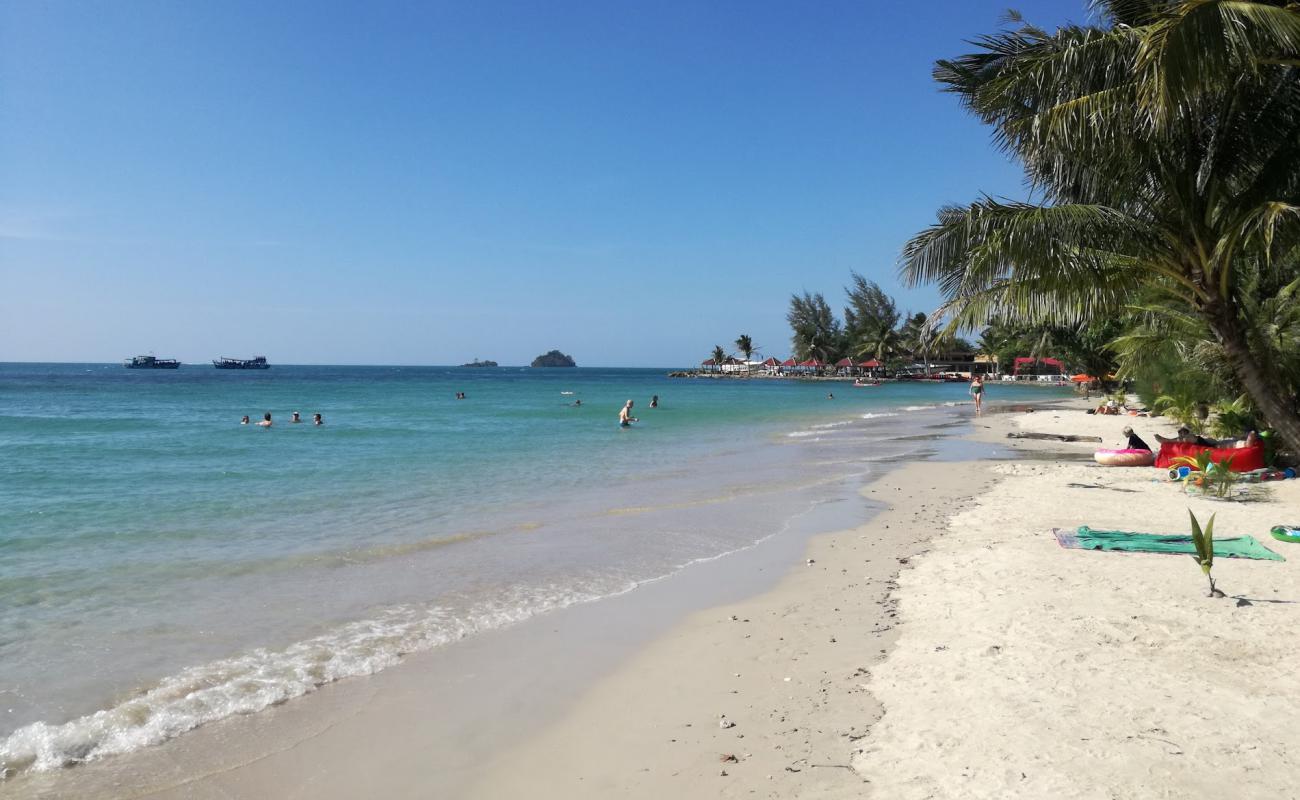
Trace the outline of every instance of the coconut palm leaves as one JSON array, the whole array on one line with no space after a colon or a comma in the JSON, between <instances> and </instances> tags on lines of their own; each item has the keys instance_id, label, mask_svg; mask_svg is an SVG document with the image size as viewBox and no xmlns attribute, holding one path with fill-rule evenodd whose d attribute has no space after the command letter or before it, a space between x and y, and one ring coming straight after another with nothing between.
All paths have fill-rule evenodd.
<instances>
[{"instance_id":1,"label":"coconut palm leaves","mask_svg":"<svg viewBox=\"0 0 1300 800\"><path fill-rule=\"evenodd\" d=\"M941 209L937 223L913 238L904 249L901 272L911 284L936 283L945 298L938 316L952 328L975 327L994 317L1059 326L1115 317L1135 302L1160 302L1200 320L1262 415L1292 447L1300 450L1300 419L1295 412L1295 395L1273 362L1263 359L1252 341L1247 279L1253 271L1290 258L1300 240L1300 73L1294 62L1300 54L1300 17L1291 5L1244 0L1116 0L1094 4L1104 24L1046 31L1013 18L1017 27L975 40L977 52L936 64L935 78L993 130L995 141L1022 164L1037 202L1015 203L986 197L968 205ZM1214 51L1206 65L1196 60L1201 50Z\"/></svg>"},{"instance_id":2,"label":"coconut palm leaves","mask_svg":"<svg viewBox=\"0 0 1300 800\"><path fill-rule=\"evenodd\" d=\"M734 342L739 353L743 355L746 362L746 369L748 369L748 363L752 358L753 354L757 348L754 344L752 338L747 334L741 334Z\"/></svg>"},{"instance_id":3,"label":"coconut palm leaves","mask_svg":"<svg viewBox=\"0 0 1300 800\"><path fill-rule=\"evenodd\" d=\"M715 345L712 351L711 356L712 360L719 370L728 357L726 352L721 345Z\"/></svg>"}]
</instances>

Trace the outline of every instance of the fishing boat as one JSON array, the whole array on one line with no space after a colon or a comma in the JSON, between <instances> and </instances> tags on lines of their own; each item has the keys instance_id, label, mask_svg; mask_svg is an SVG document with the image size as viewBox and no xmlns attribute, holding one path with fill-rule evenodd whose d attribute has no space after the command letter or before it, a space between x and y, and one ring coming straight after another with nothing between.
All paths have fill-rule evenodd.
<instances>
[{"instance_id":1,"label":"fishing boat","mask_svg":"<svg viewBox=\"0 0 1300 800\"><path fill-rule=\"evenodd\" d=\"M179 368L180 364L179 360L173 359L159 359L152 355L140 355L124 361L123 366L129 369L175 369Z\"/></svg>"},{"instance_id":2,"label":"fishing boat","mask_svg":"<svg viewBox=\"0 0 1300 800\"><path fill-rule=\"evenodd\" d=\"M218 369L235 369L244 370L269 369L270 367L265 356L257 356L250 359L240 359L224 357L213 360L213 366Z\"/></svg>"}]
</instances>

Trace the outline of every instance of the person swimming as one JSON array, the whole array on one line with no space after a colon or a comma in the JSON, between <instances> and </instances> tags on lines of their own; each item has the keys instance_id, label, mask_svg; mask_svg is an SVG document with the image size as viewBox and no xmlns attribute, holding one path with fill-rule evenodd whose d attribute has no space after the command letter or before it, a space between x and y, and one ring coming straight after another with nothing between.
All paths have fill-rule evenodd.
<instances>
[{"instance_id":1,"label":"person swimming","mask_svg":"<svg viewBox=\"0 0 1300 800\"><path fill-rule=\"evenodd\" d=\"M620 427L630 427L632 423L637 422L637 418L631 416L631 411L634 405L633 400L629 399L619 413L619 423Z\"/></svg>"},{"instance_id":2,"label":"person swimming","mask_svg":"<svg viewBox=\"0 0 1300 800\"><path fill-rule=\"evenodd\" d=\"M260 421L255 425L262 427L268 428L273 425L271 412L266 412L262 421Z\"/></svg>"},{"instance_id":3,"label":"person swimming","mask_svg":"<svg viewBox=\"0 0 1300 800\"><path fill-rule=\"evenodd\" d=\"M649 408L657 408L659 404L659 399L657 395L653 395L649 404Z\"/></svg>"},{"instance_id":4,"label":"person swimming","mask_svg":"<svg viewBox=\"0 0 1300 800\"><path fill-rule=\"evenodd\" d=\"M291 423L302 423L303 421L301 418L299 411L293 411L291 415Z\"/></svg>"},{"instance_id":5,"label":"person swimming","mask_svg":"<svg viewBox=\"0 0 1300 800\"><path fill-rule=\"evenodd\" d=\"M318 412L313 414L313 424L317 426L323 425L323 419L321 413Z\"/></svg>"},{"instance_id":6,"label":"person swimming","mask_svg":"<svg viewBox=\"0 0 1300 800\"><path fill-rule=\"evenodd\" d=\"M827 399L832 400L834 399L834 397L833 393L828 393L827 398Z\"/></svg>"},{"instance_id":7,"label":"person swimming","mask_svg":"<svg viewBox=\"0 0 1300 800\"><path fill-rule=\"evenodd\" d=\"M575 399L575 401L570 405L573 407L581 407L582 403L581 399Z\"/></svg>"}]
</instances>

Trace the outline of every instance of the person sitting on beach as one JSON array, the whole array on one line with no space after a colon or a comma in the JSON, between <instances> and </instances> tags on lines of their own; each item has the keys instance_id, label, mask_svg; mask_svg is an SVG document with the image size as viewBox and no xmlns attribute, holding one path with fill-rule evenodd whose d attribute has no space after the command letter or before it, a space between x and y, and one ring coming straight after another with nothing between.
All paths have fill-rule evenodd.
<instances>
[{"instance_id":1,"label":"person sitting on beach","mask_svg":"<svg viewBox=\"0 0 1300 800\"><path fill-rule=\"evenodd\" d=\"M250 415L244 415L241 420L240 425L250 425Z\"/></svg>"},{"instance_id":2,"label":"person sitting on beach","mask_svg":"<svg viewBox=\"0 0 1300 800\"><path fill-rule=\"evenodd\" d=\"M1094 413L1101 415L1117 415L1121 412L1118 403L1113 400L1109 400L1098 407Z\"/></svg>"},{"instance_id":3,"label":"person sitting on beach","mask_svg":"<svg viewBox=\"0 0 1300 800\"><path fill-rule=\"evenodd\" d=\"M323 419L321 413L318 412L313 415L313 424L317 426L323 425Z\"/></svg>"},{"instance_id":4,"label":"person sitting on beach","mask_svg":"<svg viewBox=\"0 0 1300 800\"><path fill-rule=\"evenodd\" d=\"M263 420L258 422L257 426L268 428L273 425L271 412L265 412Z\"/></svg>"},{"instance_id":5,"label":"person sitting on beach","mask_svg":"<svg viewBox=\"0 0 1300 800\"><path fill-rule=\"evenodd\" d=\"M630 427L633 422L637 422L639 420L631 416L631 411L634 405L633 400L629 399L619 413L619 423L620 427Z\"/></svg>"},{"instance_id":6,"label":"person sitting on beach","mask_svg":"<svg viewBox=\"0 0 1300 800\"><path fill-rule=\"evenodd\" d=\"M300 423L303 421L300 416L300 411L293 411L291 415L291 423Z\"/></svg>"},{"instance_id":7,"label":"person sitting on beach","mask_svg":"<svg viewBox=\"0 0 1300 800\"><path fill-rule=\"evenodd\" d=\"M659 399L657 395L653 395L649 405L650 408L657 408L659 404Z\"/></svg>"},{"instance_id":8,"label":"person sitting on beach","mask_svg":"<svg viewBox=\"0 0 1300 800\"><path fill-rule=\"evenodd\" d=\"M1122 432L1127 438L1127 449L1152 451L1148 444L1135 434L1131 426L1126 426Z\"/></svg>"}]
</instances>

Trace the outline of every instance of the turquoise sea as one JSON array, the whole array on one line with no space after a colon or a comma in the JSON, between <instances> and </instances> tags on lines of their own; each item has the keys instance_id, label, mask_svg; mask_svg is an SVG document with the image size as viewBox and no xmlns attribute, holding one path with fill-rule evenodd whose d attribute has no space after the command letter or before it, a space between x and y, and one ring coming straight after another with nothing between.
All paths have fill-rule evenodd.
<instances>
[{"instance_id":1,"label":"turquoise sea","mask_svg":"<svg viewBox=\"0 0 1300 800\"><path fill-rule=\"evenodd\" d=\"M639 584L778 535L793 516L926 447L927 436L969 414L964 384L897 384L857 390L846 383L669 379L660 369L578 369L276 366L267 371L221 371L195 364L173 371L145 371L100 364L0 364L0 774L52 769L156 744L207 722L292 699L331 681L381 670L409 654L566 606L632 590ZM993 385L989 401L1044 399L1056 390ZM642 422L627 431L616 426L617 410L631 397ZM269 430L238 423L269 411L276 422ZM290 424L295 409L309 422Z\"/></svg>"}]
</instances>

